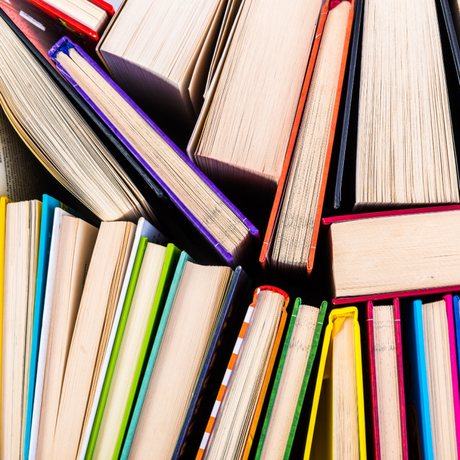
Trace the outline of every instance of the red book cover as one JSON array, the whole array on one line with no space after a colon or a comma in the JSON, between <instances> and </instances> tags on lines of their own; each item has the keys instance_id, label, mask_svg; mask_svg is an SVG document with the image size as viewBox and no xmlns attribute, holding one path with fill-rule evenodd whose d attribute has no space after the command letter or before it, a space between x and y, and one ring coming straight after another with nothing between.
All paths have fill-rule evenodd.
<instances>
[{"instance_id":1,"label":"red book cover","mask_svg":"<svg viewBox=\"0 0 460 460\"><path fill-rule=\"evenodd\" d=\"M460 205L448 205L446 206L439 206L399 210L385 211L330 217L322 219L322 225L325 231L333 224L343 222L394 216L443 212L456 211L460 211ZM349 297L338 297L332 299L332 304L337 305L357 303L371 300L373 301L405 297L418 297L433 294L443 294L455 291L460 291L460 285L445 286L425 289L416 289L398 292L382 293Z\"/></svg>"},{"instance_id":2,"label":"red book cover","mask_svg":"<svg viewBox=\"0 0 460 460\"><path fill-rule=\"evenodd\" d=\"M369 365L371 390L372 418L374 445L374 456L375 460L381 460L378 408L377 389L377 383L375 363L375 349L374 336L373 313L374 304L370 300L367 304L367 324ZM395 337L397 366L400 416L401 437L403 460L408 460L408 452L407 435L405 401L402 351L401 328L399 299L393 299L393 308Z\"/></svg>"}]
</instances>

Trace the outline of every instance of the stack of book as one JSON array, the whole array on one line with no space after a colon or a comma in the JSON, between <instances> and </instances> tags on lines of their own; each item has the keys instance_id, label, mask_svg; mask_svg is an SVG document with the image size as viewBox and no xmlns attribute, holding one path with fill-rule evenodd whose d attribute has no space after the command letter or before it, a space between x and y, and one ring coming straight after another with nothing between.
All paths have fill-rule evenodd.
<instances>
[{"instance_id":1,"label":"stack of book","mask_svg":"<svg viewBox=\"0 0 460 460\"><path fill-rule=\"evenodd\" d=\"M0 457L4 460L178 459L255 460L306 459L460 459L460 277L456 270L460 252L456 229L460 222L460 200L457 149L460 144L460 49L456 31L460 29L459 3L446 0L316 0L281 3L274 0L123 0L121 4L95 0L0 0L0 327L1 362Z\"/></svg>"}]
</instances>

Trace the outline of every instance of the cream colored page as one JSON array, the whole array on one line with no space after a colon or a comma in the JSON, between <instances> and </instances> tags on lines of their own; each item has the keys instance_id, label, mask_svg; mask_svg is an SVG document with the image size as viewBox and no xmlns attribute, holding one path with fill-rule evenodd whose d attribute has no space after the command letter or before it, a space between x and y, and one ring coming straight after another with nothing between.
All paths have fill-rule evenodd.
<instances>
[{"instance_id":1,"label":"cream colored page","mask_svg":"<svg viewBox=\"0 0 460 460\"><path fill-rule=\"evenodd\" d=\"M333 360L332 364L333 382L333 444L334 460L359 460L359 439L356 372L354 341L354 330L353 317L349 316L345 318L341 327L333 339ZM335 319L336 322L342 318Z\"/></svg>"},{"instance_id":2,"label":"cream colored page","mask_svg":"<svg viewBox=\"0 0 460 460\"><path fill-rule=\"evenodd\" d=\"M427 374L428 391L434 459L452 459L457 458L456 422L454 412L454 408L449 336L446 307L445 300L422 305L423 328Z\"/></svg>"},{"instance_id":3,"label":"cream colored page","mask_svg":"<svg viewBox=\"0 0 460 460\"><path fill-rule=\"evenodd\" d=\"M396 460L403 459L401 432L399 396L399 388L397 368L397 358L395 334L394 319L394 312L392 306L375 306L373 312L373 321L375 352L375 369L377 380L378 415L380 443L381 460Z\"/></svg>"},{"instance_id":4,"label":"cream colored page","mask_svg":"<svg viewBox=\"0 0 460 460\"><path fill-rule=\"evenodd\" d=\"M270 420L266 434L261 455L262 460L275 460L283 458L299 396L303 381L319 312L317 308L301 305L298 310L296 320L290 341Z\"/></svg>"},{"instance_id":5,"label":"cream colored page","mask_svg":"<svg viewBox=\"0 0 460 460\"><path fill-rule=\"evenodd\" d=\"M165 247L149 243L146 249L125 329L124 329L122 342L119 350L113 375L92 459L94 460L112 458L119 434L136 368L146 329L157 288L166 251Z\"/></svg>"}]
</instances>

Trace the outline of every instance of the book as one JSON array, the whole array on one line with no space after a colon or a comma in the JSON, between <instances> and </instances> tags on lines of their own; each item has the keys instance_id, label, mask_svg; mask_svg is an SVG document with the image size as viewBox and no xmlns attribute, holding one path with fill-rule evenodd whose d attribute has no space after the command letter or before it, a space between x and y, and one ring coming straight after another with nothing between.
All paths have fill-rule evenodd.
<instances>
[{"instance_id":1,"label":"book","mask_svg":"<svg viewBox=\"0 0 460 460\"><path fill-rule=\"evenodd\" d=\"M420 448L418 455L427 460L437 458L454 458L458 456L459 428L458 375L451 295L446 295L441 300L426 303L418 299L403 307L403 325L405 333L403 337L407 348L409 360L408 365L411 377L408 387L407 396L408 427L415 442L415 449Z\"/></svg>"},{"instance_id":2,"label":"book","mask_svg":"<svg viewBox=\"0 0 460 460\"><path fill-rule=\"evenodd\" d=\"M10 200L4 196L0 198L0 324L2 324L2 327L0 327L0 415L1 413L1 384L2 354L1 349L2 351L3 333L3 302L4 280L4 270L5 248L5 241L6 219L6 206ZM0 417L0 431L1 429L1 415ZM1 447L1 435L0 437L0 449Z\"/></svg>"},{"instance_id":3,"label":"book","mask_svg":"<svg viewBox=\"0 0 460 460\"><path fill-rule=\"evenodd\" d=\"M453 129L444 64L439 23L443 22L442 15L437 12L437 1L425 0L417 3L417 8L413 9L410 3L397 0L391 3L367 1L364 6L360 85L356 158L356 209L375 207L420 206L428 204L458 203L460 198ZM375 29L382 30L381 36L374 34ZM433 68L438 69L435 75L430 72ZM418 27L422 21L427 27Z\"/></svg>"},{"instance_id":4,"label":"book","mask_svg":"<svg viewBox=\"0 0 460 460\"><path fill-rule=\"evenodd\" d=\"M455 264L458 252L457 240L454 236L456 222L460 217L460 206L448 206L370 213L328 218L323 220L324 225L329 227L328 239L331 250L334 294L333 304L355 301L372 300L422 294L448 292L457 289L460 281L456 276Z\"/></svg>"},{"instance_id":5,"label":"book","mask_svg":"<svg viewBox=\"0 0 460 460\"><path fill-rule=\"evenodd\" d=\"M173 245L165 247L146 242L143 259L131 304L122 314L111 359L115 358L113 366L111 381L104 399L101 399L92 432L85 458L118 458L121 450L126 428L134 402L149 346L153 342L168 289L180 251Z\"/></svg>"},{"instance_id":6,"label":"book","mask_svg":"<svg viewBox=\"0 0 460 460\"><path fill-rule=\"evenodd\" d=\"M399 300L394 298L392 305L374 305L370 300L367 304L367 335L370 378L370 391L371 397L374 458L380 460L397 458L403 460L408 460L408 452L404 387L403 362Z\"/></svg>"},{"instance_id":7,"label":"book","mask_svg":"<svg viewBox=\"0 0 460 460\"><path fill-rule=\"evenodd\" d=\"M99 114L105 123L117 134L134 156L142 162L151 176L162 184L162 188L190 219L194 226L210 240L222 258L233 267L237 266L259 233L244 217L205 176L159 129L97 65L83 50L64 37L50 51L50 55L59 69L69 81L88 101Z\"/></svg>"},{"instance_id":8,"label":"book","mask_svg":"<svg viewBox=\"0 0 460 460\"><path fill-rule=\"evenodd\" d=\"M304 459L331 459L338 458L351 459L358 458L367 459L366 445L362 367L360 329L358 321L358 311L356 307L346 307L332 310L329 315L328 324L325 331L307 435L307 439Z\"/></svg>"},{"instance_id":9,"label":"book","mask_svg":"<svg viewBox=\"0 0 460 460\"><path fill-rule=\"evenodd\" d=\"M25 460L27 460L30 443L30 434L32 419L37 369L37 364L39 352L40 337L42 325L43 310L45 299L50 251L51 240L54 217L55 217L54 211L56 207L62 208L70 213L75 214L74 210L68 207L59 201L45 194L42 199L41 230L40 236L35 295L33 319L32 339L30 363L26 423L24 447L25 456Z\"/></svg>"},{"instance_id":10,"label":"book","mask_svg":"<svg viewBox=\"0 0 460 460\"><path fill-rule=\"evenodd\" d=\"M267 200L273 198L281 174L298 103L322 5L321 1L290 3L288 7L277 2L255 0L242 3L225 59L214 87L208 91L206 100L187 148L187 153L212 181L225 190L240 189Z\"/></svg>"},{"instance_id":11,"label":"book","mask_svg":"<svg viewBox=\"0 0 460 460\"><path fill-rule=\"evenodd\" d=\"M256 454L256 460L273 458L282 459L289 459L305 395L309 381L319 342L328 302L322 302L320 309L301 304L301 299L297 298L292 311L291 317L267 410Z\"/></svg>"},{"instance_id":12,"label":"book","mask_svg":"<svg viewBox=\"0 0 460 460\"><path fill-rule=\"evenodd\" d=\"M4 270L3 301L2 369L1 441L0 452L1 457L5 459L12 458L22 459L24 455L24 441L26 417L26 408L32 334L32 327L40 227L41 202L36 200L8 204L6 212Z\"/></svg>"},{"instance_id":13,"label":"book","mask_svg":"<svg viewBox=\"0 0 460 460\"><path fill-rule=\"evenodd\" d=\"M88 271L69 350L60 396L57 418L52 440L46 441L52 443L52 453L49 459L77 459L82 439L87 425L98 379L125 273L135 234L135 224L128 222L103 222L100 228Z\"/></svg>"},{"instance_id":14,"label":"book","mask_svg":"<svg viewBox=\"0 0 460 460\"><path fill-rule=\"evenodd\" d=\"M29 449L24 452L31 460L35 460L36 456L38 436L38 431L41 412L45 370L51 319L51 314L56 274L56 270L61 226L63 217L71 215L60 207L55 207L53 214L54 215L49 250L48 270L43 304L42 317L36 371L35 388L33 402L32 418L30 430ZM47 226L47 222L43 222L43 229ZM34 340L34 333L32 338Z\"/></svg>"},{"instance_id":15,"label":"book","mask_svg":"<svg viewBox=\"0 0 460 460\"><path fill-rule=\"evenodd\" d=\"M227 2L222 0L192 0L185 9L179 0L167 2L157 0L148 4L143 2L130 0L124 2L99 43L97 49L99 55L112 76L130 96L151 118L161 120L164 116L176 121L176 129L187 127L190 131L203 104L206 81Z\"/></svg>"},{"instance_id":16,"label":"book","mask_svg":"<svg viewBox=\"0 0 460 460\"><path fill-rule=\"evenodd\" d=\"M94 423L99 424L102 411L102 405L97 415L100 400L106 398L111 378L116 360L116 353L112 356L112 351L119 346L120 337L118 333L118 330L125 304L130 305L137 280L140 261L138 257L138 252L141 239L145 238L149 241L159 244L166 244L167 240L161 232L143 218L140 218L138 222L129 259L119 297L107 346L99 375L91 410L89 417L80 452L80 460L85 458ZM99 422L95 422L97 416ZM117 335L118 339L116 344Z\"/></svg>"},{"instance_id":17,"label":"book","mask_svg":"<svg viewBox=\"0 0 460 460\"><path fill-rule=\"evenodd\" d=\"M75 35L86 47L94 52L95 47L105 28L108 24L115 11L112 5L102 0L74 0L70 1L62 0L26 0L49 16L59 25Z\"/></svg>"},{"instance_id":18,"label":"book","mask_svg":"<svg viewBox=\"0 0 460 460\"><path fill-rule=\"evenodd\" d=\"M56 264L56 271L51 309L42 397L35 458L42 459L51 458L53 446L52 441L57 422L60 399L69 352L85 280L98 233L98 229L79 218L68 216L63 216L60 232Z\"/></svg>"},{"instance_id":19,"label":"book","mask_svg":"<svg viewBox=\"0 0 460 460\"><path fill-rule=\"evenodd\" d=\"M202 440L196 459L248 459L274 363L286 320L286 309L289 299L285 292L271 286L263 286L255 290L252 303L249 307L237 340Z\"/></svg>"},{"instance_id":20,"label":"book","mask_svg":"<svg viewBox=\"0 0 460 460\"><path fill-rule=\"evenodd\" d=\"M176 458L183 446L185 433L187 433L204 383L204 378L216 345L216 333L219 332L239 290L235 290L236 283L241 275L240 269L236 277L230 269L222 267L207 267L198 265L192 262L187 254L183 253L179 260L157 331L121 454L121 458L144 458L151 447L152 440L151 435L155 436L155 454L157 458Z\"/></svg>"},{"instance_id":21,"label":"book","mask_svg":"<svg viewBox=\"0 0 460 460\"><path fill-rule=\"evenodd\" d=\"M303 91L307 92L306 100L302 98L298 108L302 111L300 125L292 130L291 139L285 159L260 257L260 261L264 267L268 266L275 271L299 275L311 272L315 253L328 174L334 140L354 14L354 2L345 1L324 4L316 35L315 44L309 62Z\"/></svg>"}]
</instances>

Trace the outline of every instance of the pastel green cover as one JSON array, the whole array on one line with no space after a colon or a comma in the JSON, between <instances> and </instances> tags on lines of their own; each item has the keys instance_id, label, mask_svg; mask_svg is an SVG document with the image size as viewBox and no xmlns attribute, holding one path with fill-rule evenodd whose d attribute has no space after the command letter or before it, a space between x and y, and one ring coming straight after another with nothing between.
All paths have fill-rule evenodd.
<instances>
[{"instance_id":1,"label":"pastel green cover","mask_svg":"<svg viewBox=\"0 0 460 460\"><path fill-rule=\"evenodd\" d=\"M150 345L155 335L168 292L168 288L171 282L172 277L181 252L177 247L172 244L168 244L165 259L160 278L146 330L129 395L114 453L112 459L118 459L122 446L129 419L134 403L146 357Z\"/></svg>"},{"instance_id":2,"label":"pastel green cover","mask_svg":"<svg viewBox=\"0 0 460 460\"><path fill-rule=\"evenodd\" d=\"M121 454L121 460L127 460L130 450L148 388L150 380L169 317L170 312L175 298L186 262L194 260L185 252L182 252L177 265L165 305L150 354L134 408L126 436Z\"/></svg>"},{"instance_id":3,"label":"pastel green cover","mask_svg":"<svg viewBox=\"0 0 460 460\"><path fill-rule=\"evenodd\" d=\"M124 302L119 324L115 338L113 347L102 389L100 398L95 417L85 457L85 460L91 459L94 451L99 430L113 375L117 358L128 316L129 310L131 305L141 266L147 245L149 241L146 237L141 237L139 243L133 267Z\"/></svg>"},{"instance_id":4,"label":"pastel green cover","mask_svg":"<svg viewBox=\"0 0 460 460\"><path fill-rule=\"evenodd\" d=\"M284 454L283 460L288 460L290 455L301 411L310 376L316 354L327 309L327 302L323 301L321 305L309 355L301 388L289 435ZM278 367L265 418L263 427L256 454L256 460L260 458L270 419L285 361L296 319L298 309L301 304L301 298L297 298L294 305L280 360Z\"/></svg>"}]
</instances>

